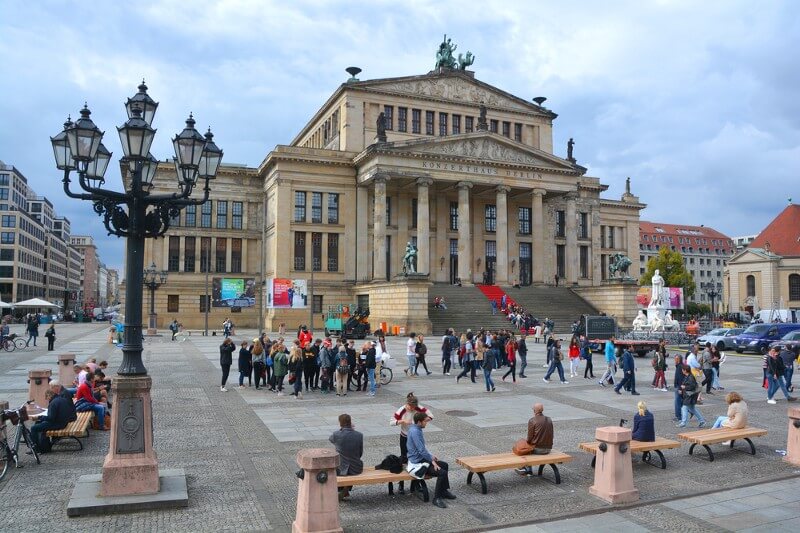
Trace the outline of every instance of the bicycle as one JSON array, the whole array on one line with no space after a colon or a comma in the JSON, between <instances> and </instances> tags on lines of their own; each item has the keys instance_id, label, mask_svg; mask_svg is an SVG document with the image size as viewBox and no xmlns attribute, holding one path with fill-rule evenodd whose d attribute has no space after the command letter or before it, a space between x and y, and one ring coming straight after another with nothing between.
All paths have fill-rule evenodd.
<instances>
[{"instance_id":1,"label":"bicycle","mask_svg":"<svg viewBox=\"0 0 800 533\"><path fill-rule=\"evenodd\" d=\"M175 340L179 342L183 342L187 340L191 335L191 330L181 329L175 335Z\"/></svg>"},{"instance_id":2,"label":"bicycle","mask_svg":"<svg viewBox=\"0 0 800 533\"><path fill-rule=\"evenodd\" d=\"M0 348L7 352L12 352L16 349L16 345L13 339L9 337L4 337L0 343Z\"/></svg>"},{"instance_id":3,"label":"bicycle","mask_svg":"<svg viewBox=\"0 0 800 533\"><path fill-rule=\"evenodd\" d=\"M29 429L24 424L29 418L27 411L27 405L33 402L28 401L17 409L5 410L0 414L0 479L2 479L7 472L9 464L13 461L17 469L22 467L19 463L19 454L20 442L22 439L35 459L37 464L41 464L38 452L33 442L32 436ZM13 442L13 446L9 445L6 429L6 421L10 421L12 425L17 427L16 433Z\"/></svg>"},{"instance_id":4,"label":"bicycle","mask_svg":"<svg viewBox=\"0 0 800 533\"><path fill-rule=\"evenodd\" d=\"M392 381L393 377L393 373L391 369L384 366L382 366L380 372L380 385L388 385Z\"/></svg>"}]
</instances>

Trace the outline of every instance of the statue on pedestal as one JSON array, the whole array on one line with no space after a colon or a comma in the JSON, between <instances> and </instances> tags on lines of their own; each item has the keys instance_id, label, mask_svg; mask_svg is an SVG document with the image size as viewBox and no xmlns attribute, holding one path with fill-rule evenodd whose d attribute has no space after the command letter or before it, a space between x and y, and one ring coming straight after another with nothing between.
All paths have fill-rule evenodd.
<instances>
[{"instance_id":1,"label":"statue on pedestal","mask_svg":"<svg viewBox=\"0 0 800 533\"><path fill-rule=\"evenodd\" d=\"M664 329L670 331L678 331L680 327L679 322L673 318L671 310L667 310L664 320Z\"/></svg>"},{"instance_id":2,"label":"statue on pedestal","mask_svg":"<svg viewBox=\"0 0 800 533\"><path fill-rule=\"evenodd\" d=\"M617 252L611 256L609 264L609 274L611 278L615 277L617 273L621 274L622 279L628 278L628 269L633 262L624 254Z\"/></svg>"},{"instance_id":3,"label":"statue on pedestal","mask_svg":"<svg viewBox=\"0 0 800 533\"><path fill-rule=\"evenodd\" d=\"M567 144L567 159L572 162L576 161L574 157L573 156L574 142L574 138L570 138Z\"/></svg>"},{"instance_id":4,"label":"statue on pedestal","mask_svg":"<svg viewBox=\"0 0 800 533\"><path fill-rule=\"evenodd\" d=\"M648 329L648 322L647 318L642 310L639 310L637 315L632 324L634 331L640 331Z\"/></svg>"},{"instance_id":5,"label":"statue on pedestal","mask_svg":"<svg viewBox=\"0 0 800 533\"><path fill-rule=\"evenodd\" d=\"M409 274L415 274L416 272L415 265L416 261L417 251L416 247L409 241L407 245L403 259L402 268L403 274L407 276Z\"/></svg>"},{"instance_id":6,"label":"statue on pedestal","mask_svg":"<svg viewBox=\"0 0 800 533\"><path fill-rule=\"evenodd\" d=\"M651 299L648 307L663 307L662 294L664 286L664 279L660 275L660 271L656 269L652 278L651 279Z\"/></svg>"},{"instance_id":7,"label":"statue on pedestal","mask_svg":"<svg viewBox=\"0 0 800 533\"><path fill-rule=\"evenodd\" d=\"M376 121L377 137L378 142L387 142L386 129L386 121L384 112L380 112Z\"/></svg>"}]
</instances>

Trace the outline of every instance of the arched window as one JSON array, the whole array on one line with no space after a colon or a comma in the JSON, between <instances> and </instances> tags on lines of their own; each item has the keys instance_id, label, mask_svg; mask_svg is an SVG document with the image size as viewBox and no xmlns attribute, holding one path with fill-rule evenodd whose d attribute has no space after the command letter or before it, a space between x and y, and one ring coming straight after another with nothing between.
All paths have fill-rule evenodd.
<instances>
[{"instance_id":1,"label":"arched window","mask_svg":"<svg viewBox=\"0 0 800 533\"><path fill-rule=\"evenodd\" d=\"M789 300L800 300L800 274L790 274L789 277Z\"/></svg>"},{"instance_id":2,"label":"arched window","mask_svg":"<svg viewBox=\"0 0 800 533\"><path fill-rule=\"evenodd\" d=\"M756 297L756 289L755 276L749 274L746 278L746 288L748 297Z\"/></svg>"}]
</instances>

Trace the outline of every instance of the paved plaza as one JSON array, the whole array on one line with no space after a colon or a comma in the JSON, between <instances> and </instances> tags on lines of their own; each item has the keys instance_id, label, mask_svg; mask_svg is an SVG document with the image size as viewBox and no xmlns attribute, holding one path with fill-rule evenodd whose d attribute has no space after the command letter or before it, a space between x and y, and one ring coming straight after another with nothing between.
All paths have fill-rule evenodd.
<instances>
[{"instance_id":1,"label":"paved plaza","mask_svg":"<svg viewBox=\"0 0 800 533\"><path fill-rule=\"evenodd\" d=\"M634 478L642 500L635 505L614 508L588 494L593 478L589 455L576 450L580 442L592 440L596 426L617 424L622 417L631 421L639 398L646 401L656 417L656 432L673 439L678 431L672 420L672 393L654 391L649 385L653 373L648 360L637 359L639 397L619 396L580 376L562 386L555 376L549 384L542 383L544 346L530 343L528 379L502 383L496 372L497 392L485 393L481 374L477 384L441 375L438 339L430 338L428 364L434 374L410 379L403 374L404 339L389 339L389 350L396 359L394 381L372 398L357 392L343 398L311 392L301 400L252 389L236 390L237 372L232 372L227 394L219 391L218 346L222 337L192 337L188 342L172 343L167 336L147 339L143 359L154 381L155 445L162 468L185 468L188 480L190 508L83 518L66 518L66 504L79 475L99 473L108 444L109 433L93 431L82 452L63 451L45 455L37 467L28 455L23 458L24 468L10 471L0 483L0 529L23 531L289 531L294 515L297 488L295 454L300 448L328 446L327 437L337 427L337 415L347 411L365 437L365 465L375 465L389 453L398 454L398 428L389 424L390 416L412 390L436 417L425 433L430 450L450 463L452 490L459 497L444 511L409 496L388 496L384 486L359 487L341 507L341 522L346 531L455 531L509 527L513 531L797 531L800 526L800 470L782 461L778 452L786 447L786 402L767 406L760 384L761 358L732 355L722 367L722 382L728 391L737 389L749 403L751 424L769 429L769 435L755 440L757 456L715 447L716 461L710 464L702 454L689 458L686 446L666 452L667 471L634 462ZM512 470L488 473L489 494L465 484L466 472L454 464L457 456L508 451L524 433L532 404L540 400L555 423L555 447L573 455L576 460L561 467L562 485L555 485L546 478L520 478ZM106 328L101 324L59 325L56 351L49 353L42 347L0 354L0 397L17 406L27 398L27 370L38 368L56 369L56 353L75 352L80 362L91 356L109 360L112 369L121 361L121 351L106 341ZM700 410L710 423L725 412L723 394L709 396ZM243 330L235 339L252 339L256 332ZM599 376L602 356L595 355Z\"/></svg>"}]
</instances>

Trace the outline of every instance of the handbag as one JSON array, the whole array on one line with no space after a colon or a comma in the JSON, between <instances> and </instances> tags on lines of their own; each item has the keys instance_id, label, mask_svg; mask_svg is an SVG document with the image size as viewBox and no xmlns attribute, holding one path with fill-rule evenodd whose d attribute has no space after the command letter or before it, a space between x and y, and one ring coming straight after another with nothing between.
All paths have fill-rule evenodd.
<instances>
[{"instance_id":1,"label":"handbag","mask_svg":"<svg viewBox=\"0 0 800 533\"><path fill-rule=\"evenodd\" d=\"M296 380L296 374L297 373L293 372L289 375L288 379L288 383L290 384L293 384Z\"/></svg>"},{"instance_id":2,"label":"handbag","mask_svg":"<svg viewBox=\"0 0 800 533\"><path fill-rule=\"evenodd\" d=\"M515 443L511 451L516 455L520 456L529 455L533 452L534 446L528 443L526 439L518 439Z\"/></svg>"}]
</instances>

